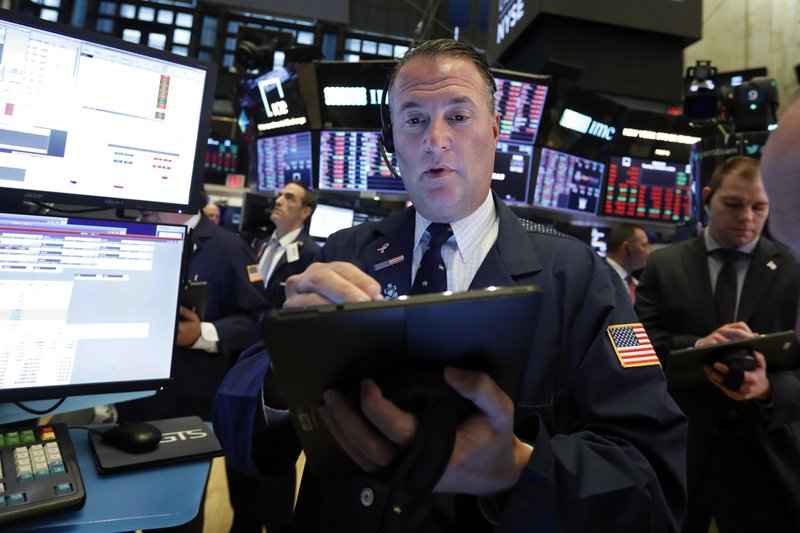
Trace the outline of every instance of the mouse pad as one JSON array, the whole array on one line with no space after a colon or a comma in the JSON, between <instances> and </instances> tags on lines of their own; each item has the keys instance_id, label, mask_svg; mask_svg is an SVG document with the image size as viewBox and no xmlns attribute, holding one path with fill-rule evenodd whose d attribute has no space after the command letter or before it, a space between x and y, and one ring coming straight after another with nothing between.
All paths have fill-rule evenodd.
<instances>
[{"instance_id":1,"label":"mouse pad","mask_svg":"<svg viewBox=\"0 0 800 533\"><path fill-rule=\"evenodd\" d=\"M151 452L139 453L130 453L122 451L103 442L100 434L89 432L90 442L98 471L104 474L146 468L174 463L222 456L222 448L208 425L196 416L147 421L161 430L162 438L157 448ZM95 427L100 431L113 427L113 425Z\"/></svg>"}]
</instances>

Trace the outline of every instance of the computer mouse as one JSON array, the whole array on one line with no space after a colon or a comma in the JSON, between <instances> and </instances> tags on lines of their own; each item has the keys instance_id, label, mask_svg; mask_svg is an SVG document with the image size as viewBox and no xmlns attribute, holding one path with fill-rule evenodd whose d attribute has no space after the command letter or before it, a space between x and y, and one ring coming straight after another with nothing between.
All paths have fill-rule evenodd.
<instances>
[{"instance_id":1,"label":"computer mouse","mask_svg":"<svg viewBox=\"0 0 800 533\"><path fill-rule=\"evenodd\" d=\"M103 442L122 451L129 453L144 453L152 451L156 449L161 439L162 435L161 431L156 427L150 424L142 422L127 422L118 425L103 432L101 438Z\"/></svg>"}]
</instances>

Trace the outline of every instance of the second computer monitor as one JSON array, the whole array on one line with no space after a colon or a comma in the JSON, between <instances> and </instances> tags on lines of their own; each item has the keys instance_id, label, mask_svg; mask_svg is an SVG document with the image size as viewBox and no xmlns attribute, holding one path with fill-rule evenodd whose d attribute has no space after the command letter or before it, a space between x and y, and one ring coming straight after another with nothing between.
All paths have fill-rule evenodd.
<instances>
[{"instance_id":1,"label":"second computer monitor","mask_svg":"<svg viewBox=\"0 0 800 533\"><path fill-rule=\"evenodd\" d=\"M603 211L604 215L650 221L680 223L690 218L692 202L689 164L623 156L612 156L609 161L608 178L604 194Z\"/></svg>"},{"instance_id":2,"label":"second computer monitor","mask_svg":"<svg viewBox=\"0 0 800 533\"><path fill-rule=\"evenodd\" d=\"M322 130L320 136L319 191L370 192L405 194L405 189L401 179L395 178L382 157L378 140L379 132L373 131ZM392 165L397 173L397 160L395 154L388 154L391 158Z\"/></svg>"},{"instance_id":3,"label":"second computer monitor","mask_svg":"<svg viewBox=\"0 0 800 533\"><path fill-rule=\"evenodd\" d=\"M539 207L596 215L598 210L602 183L605 167L604 163L542 147L539 158L537 178L532 201L533 205Z\"/></svg>"},{"instance_id":4,"label":"second computer monitor","mask_svg":"<svg viewBox=\"0 0 800 533\"><path fill-rule=\"evenodd\" d=\"M300 181L312 188L313 165L311 132L301 132L278 136L261 138L256 140L256 176L257 190L262 192L280 190L290 181Z\"/></svg>"}]
</instances>

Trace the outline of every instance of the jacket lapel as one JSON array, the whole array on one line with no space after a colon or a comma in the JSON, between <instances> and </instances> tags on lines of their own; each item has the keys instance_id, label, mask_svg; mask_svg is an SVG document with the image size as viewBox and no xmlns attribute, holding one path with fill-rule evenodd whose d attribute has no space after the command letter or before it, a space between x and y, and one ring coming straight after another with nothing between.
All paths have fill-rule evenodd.
<instances>
[{"instance_id":1,"label":"jacket lapel","mask_svg":"<svg viewBox=\"0 0 800 533\"><path fill-rule=\"evenodd\" d=\"M688 279L691 295L686 295L700 313L705 320L708 331L716 330L717 324L716 311L714 305L714 300L709 271L707 253L702 235L691 242L682 257L683 274Z\"/></svg>"},{"instance_id":2,"label":"jacket lapel","mask_svg":"<svg viewBox=\"0 0 800 533\"><path fill-rule=\"evenodd\" d=\"M415 219L415 211L411 209L406 209L394 217L387 218L375 224L375 228L381 236L366 246L364 257L364 267L366 272L380 283L384 296L388 298L409 294L411 286L411 268L413 260L413 242Z\"/></svg>"},{"instance_id":3,"label":"jacket lapel","mask_svg":"<svg viewBox=\"0 0 800 533\"><path fill-rule=\"evenodd\" d=\"M528 236L526 230L522 227L518 218L493 192L495 204L499 219L499 230L497 239L484 260L470 285L470 289L478 289L493 285L500 286L514 285L519 278L543 270L535 249Z\"/></svg>"},{"instance_id":4,"label":"jacket lapel","mask_svg":"<svg viewBox=\"0 0 800 533\"><path fill-rule=\"evenodd\" d=\"M780 272L782 265L778 257L778 248L772 243L761 237L756 247L744 280L740 298L737 316L737 320L749 321L753 314L756 306L767 287Z\"/></svg>"}]
</instances>

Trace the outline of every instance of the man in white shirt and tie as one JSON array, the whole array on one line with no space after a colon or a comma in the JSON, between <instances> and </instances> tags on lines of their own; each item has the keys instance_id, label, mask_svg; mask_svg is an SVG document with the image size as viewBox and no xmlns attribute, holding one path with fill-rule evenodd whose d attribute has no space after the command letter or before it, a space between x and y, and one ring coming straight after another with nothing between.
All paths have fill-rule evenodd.
<instances>
[{"instance_id":1,"label":"man in white shirt and tie","mask_svg":"<svg viewBox=\"0 0 800 533\"><path fill-rule=\"evenodd\" d=\"M310 264L320 259L320 247L304 230L304 224L312 216L317 204L316 195L302 182L294 181L286 184L277 197L269 219L275 224L275 229L270 237L257 244L258 267L261 274L271 309L282 309L286 297L284 283L289 276L303 272ZM260 532L263 525L270 531L279 533L285 530L291 518L295 492L295 472L293 468L285 474L272 479L262 480L253 478L227 467L227 475L231 504L234 514L231 531L238 533Z\"/></svg>"},{"instance_id":2,"label":"man in white shirt and tie","mask_svg":"<svg viewBox=\"0 0 800 533\"><path fill-rule=\"evenodd\" d=\"M271 307L276 310L282 308L285 297L284 282L289 276L302 272L312 263L319 259L320 248L314 240L303 230L305 222L310 219L317 205L316 195L302 182L294 181L288 184L280 191L269 219L275 224L275 229L271 236L260 243L256 249L259 262L258 266L261 273Z\"/></svg>"},{"instance_id":3,"label":"man in white shirt and tie","mask_svg":"<svg viewBox=\"0 0 800 533\"><path fill-rule=\"evenodd\" d=\"M644 228L636 224L624 222L615 225L610 231L607 241L606 261L619 275L627 289L633 303L635 299L635 288L638 282L632 275L633 272L644 268L650 253L650 249L648 236Z\"/></svg>"}]
</instances>

